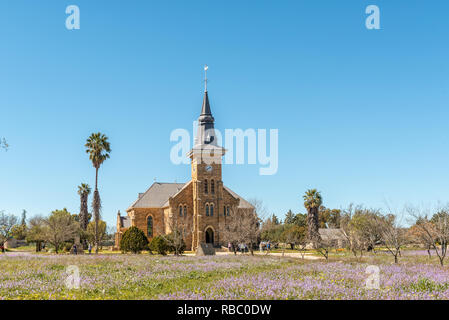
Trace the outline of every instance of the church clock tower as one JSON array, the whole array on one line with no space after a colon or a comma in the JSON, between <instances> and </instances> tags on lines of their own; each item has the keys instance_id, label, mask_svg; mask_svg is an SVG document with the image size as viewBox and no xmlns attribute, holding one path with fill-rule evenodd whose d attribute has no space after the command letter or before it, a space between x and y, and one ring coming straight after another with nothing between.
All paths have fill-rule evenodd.
<instances>
[{"instance_id":1,"label":"church clock tower","mask_svg":"<svg viewBox=\"0 0 449 320\"><path fill-rule=\"evenodd\" d=\"M194 146L188 155L191 160L191 172L193 187L193 226L192 249L196 250L200 243L208 243L216 245L220 243L220 222L219 209L222 205L223 193L222 170L222 158L225 153L225 149L220 146L218 146L214 128L214 117L212 116L207 89L207 72L205 83L206 83L201 113L198 119L198 128ZM206 65L205 69L206 73L208 68Z\"/></svg>"}]
</instances>

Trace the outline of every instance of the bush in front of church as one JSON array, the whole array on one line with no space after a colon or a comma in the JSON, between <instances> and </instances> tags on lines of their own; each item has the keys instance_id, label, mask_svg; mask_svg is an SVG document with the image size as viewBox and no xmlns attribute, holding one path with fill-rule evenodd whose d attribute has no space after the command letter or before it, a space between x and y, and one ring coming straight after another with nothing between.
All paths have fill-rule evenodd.
<instances>
[{"instance_id":1,"label":"bush in front of church","mask_svg":"<svg viewBox=\"0 0 449 320\"><path fill-rule=\"evenodd\" d=\"M158 253L162 255L166 255L169 250L170 250L170 246L166 239L160 236L157 236L153 238L150 244L150 249L151 251L155 251Z\"/></svg>"},{"instance_id":2,"label":"bush in front of church","mask_svg":"<svg viewBox=\"0 0 449 320\"><path fill-rule=\"evenodd\" d=\"M148 247L148 240L143 231L134 226L132 226L124 233L120 242L120 248L122 252L126 252L139 253L143 250L146 250Z\"/></svg>"},{"instance_id":3,"label":"bush in front of church","mask_svg":"<svg viewBox=\"0 0 449 320\"><path fill-rule=\"evenodd\" d=\"M167 238L169 245L169 251L174 253L176 255L182 255L186 249L186 245L181 233L179 232L171 232L167 237Z\"/></svg>"}]
</instances>

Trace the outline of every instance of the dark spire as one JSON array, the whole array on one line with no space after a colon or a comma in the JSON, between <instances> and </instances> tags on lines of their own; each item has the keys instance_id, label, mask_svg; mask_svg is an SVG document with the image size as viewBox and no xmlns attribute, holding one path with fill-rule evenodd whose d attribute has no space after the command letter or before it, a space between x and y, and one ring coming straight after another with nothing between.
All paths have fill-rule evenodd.
<instances>
[{"instance_id":1,"label":"dark spire","mask_svg":"<svg viewBox=\"0 0 449 320\"><path fill-rule=\"evenodd\" d=\"M210 105L209 101L208 94L207 90L206 90L204 95L202 107L201 116L206 115L212 115L211 112Z\"/></svg>"},{"instance_id":2,"label":"dark spire","mask_svg":"<svg viewBox=\"0 0 449 320\"><path fill-rule=\"evenodd\" d=\"M198 129L196 139L196 144L199 145L209 144L216 145L215 133L214 128L214 118L212 115L209 102L208 93L209 92L205 91L204 96L201 114L198 119Z\"/></svg>"},{"instance_id":3,"label":"dark spire","mask_svg":"<svg viewBox=\"0 0 449 320\"><path fill-rule=\"evenodd\" d=\"M202 108L201 113L198 119L198 124L197 133L192 151L188 154L192 158L197 151L203 152L203 150L210 153L213 149L213 155L218 156L224 155L226 150L222 147L218 145L217 137L216 136L214 126L214 118L211 111L208 94L207 87L207 64L204 69L205 71L205 87Z\"/></svg>"},{"instance_id":4,"label":"dark spire","mask_svg":"<svg viewBox=\"0 0 449 320\"><path fill-rule=\"evenodd\" d=\"M208 120L213 122L214 120L212 116L208 95L207 86L207 73L208 67L206 64L204 68L205 74L205 88L203 101L201 114L200 115L199 121L203 121Z\"/></svg>"},{"instance_id":5,"label":"dark spire","mask_svg":"<svg viewBox=\"0 0 449 320\"><path fill-rule=\"evenodd\" d=\"M216 145L216 140L214 128L214 119L212 115L209 100L207 88L207 73L208 67L207 64L204 68L205 74L205 88L203 101L201 113L198 119L198 129L195 144L198 145L202 145L209 144Z\"/></svg>"}]
</instances>

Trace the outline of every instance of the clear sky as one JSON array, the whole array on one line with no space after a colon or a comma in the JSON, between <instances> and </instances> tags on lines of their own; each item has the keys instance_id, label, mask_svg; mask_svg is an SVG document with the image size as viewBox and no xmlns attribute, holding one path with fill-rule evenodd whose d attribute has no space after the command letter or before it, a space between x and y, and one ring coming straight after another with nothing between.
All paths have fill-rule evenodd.
<instances>
[{"instance_id":1,"label":"clear sky","mask_svg":"<svg viewBox=\"0 0 449 320\"><path fill-rule=\"evenodd\" d=\"M170 132L177 128L190 128L200 112L203 92L203 64L209 64L209 96L217 128L279 128L279 170L274 176L259 176L259 165L226 165L222 171L225 184L246 198L259 197L269 210L282 218L288 209L305 212L301 196L308 187L321 190L326 207L339 208L354 202L381 209L387 201L395 209L407 204L431 204L449 201L449 36L449 1L379 0L209 1L104 1L98 0L44 1L2 0L0 4L0 136L5 136L11 146L8 152L0 152L0 209L19 215L23 208L31 215L42 214L65 207L74 214L79 210L77 187L82 181L94 185L95 172L84 150L85 139L93 132L101 131L110 138L112 154L100 169L99 183L103 204L103 215L109 224L115 224L117 210L123 211L156 180L163 182L187 182L190 176L190 167L170 163ZM365 7L371 4L380 6L381 30L367 30L365 26ZM65 7L72 4L78 5L81 12L81 30L67 30Z\"/></svg>"}]
</instances>

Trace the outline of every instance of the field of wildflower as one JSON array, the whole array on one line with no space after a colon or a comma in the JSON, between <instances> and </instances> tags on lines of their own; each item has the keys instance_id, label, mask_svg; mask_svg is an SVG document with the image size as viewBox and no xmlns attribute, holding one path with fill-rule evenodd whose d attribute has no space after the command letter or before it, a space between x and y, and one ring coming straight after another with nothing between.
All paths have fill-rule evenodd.
<instances>
[{"instance_id":1,"label":"field of wildflower","mask_svg":"<svg viewBox=\"0 0 449 320\"><path fill-rule=\"evenodd\" d=\"M449 268L439 266L437 261L430 259L420 252L412 252L403 255L399 264L393 264L390 256L382 254L359 258L333 256L329 262L322 260L307 260L269 256L230 255L206 257L184 257L140 255L86 255L82 256L64 255L32 255L16 256L0 255L0 299L258 299L449 299ZM380 285L378 289L367 289L365 284L368 276L365 269L369 265L377 265L380 270ZM80 287L76 289L68 289L66 283L68 266L78 266L80 274Z\"/></svg>"}]
</instances>

